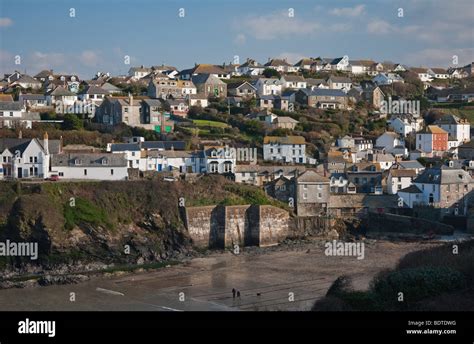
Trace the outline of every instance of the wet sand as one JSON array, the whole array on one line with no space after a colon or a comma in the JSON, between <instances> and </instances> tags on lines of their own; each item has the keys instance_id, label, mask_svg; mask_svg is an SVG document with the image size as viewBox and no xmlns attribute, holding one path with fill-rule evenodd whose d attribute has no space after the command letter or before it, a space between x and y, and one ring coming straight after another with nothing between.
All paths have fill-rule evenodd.
<instances>
[{"instance_id":1,"label":"wet sand","mask_svg":"<svg viewBox=\"0 0 474 344\"><path fill-rule=\"evenodd\" d=\"M379 241L365 245L365 259L359 260L355 257L325 256L323 243L317 242L263 249L254 248L245 250L236 256L229 252L214 253L203 258L195 258L188 262L151 272L143 272L111 277L98 277L79 284L0 290L0 310L48 311L53 310L82 311L198 311L309 310L314 302L325 295L331 284L341 275L351 275L355 289L366 289L374 275L383 269L394 267L400 258L409 252L422 249L435 244ZM231 292L232 288L239 290L242 297L233 299ZM70 292L75 292L76 302L70 302Z\"/></svg>"}]
</instances>

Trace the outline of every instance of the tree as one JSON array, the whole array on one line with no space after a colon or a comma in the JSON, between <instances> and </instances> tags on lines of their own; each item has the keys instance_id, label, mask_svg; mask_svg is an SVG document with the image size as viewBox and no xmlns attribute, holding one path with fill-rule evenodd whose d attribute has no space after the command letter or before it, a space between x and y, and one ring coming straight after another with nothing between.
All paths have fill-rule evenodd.
<instances>
[{"instance_id":1,"label":"tree","mask_svg":"<svg viewBox=\"0 0 474 344\"><path fill-rule=\"evenodd\" d=\"M77 115L73 114L66 114L64 117L63 125L62 126L64 130L78 130L83 129L83 122Z\"/></svg>"},{"instance_id":2,"label":"tree","mask_svg":"<svg viewBox=\"0 0 474 344\"><path fill-rule=\"evenodd\" d=\"M278 80L281 76L281 74L276 70L271 68L267 68L263 71L263 75L267 78L278 78Z\"/></svg>"}]
</instances>

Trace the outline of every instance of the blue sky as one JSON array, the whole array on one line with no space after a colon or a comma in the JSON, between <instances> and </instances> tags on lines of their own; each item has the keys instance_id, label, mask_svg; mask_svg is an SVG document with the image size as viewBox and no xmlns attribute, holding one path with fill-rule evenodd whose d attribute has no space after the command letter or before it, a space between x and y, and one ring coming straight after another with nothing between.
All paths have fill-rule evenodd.
<instances>
[{"instance_id":1,"label":"blue sky","mask_svg":"<svg viewBox=\"0 0 474 344\"><path fill-rule=\"evenodd\" d=\"M170 64L180 69L190 67L197 63L230 63L237 55L242 63L249 56L263 63L270 57L286 57L292 63L304 56L334 57L347 55L352 59L369 58L380 61L389 60L415 66L450 67L456 54L460 65L474 61L474 2L470 0L412 0L322 1L236 0L232 1L202 0L41 0L2 0L0 4L0 72L4 73L17 69L33 75L46 68L65 73L77 73L83 78L89 78L98 70L124 75L132 65ZM131 56L131 65L124 64L125 55ZM14 65L16 55L21 57L21 65ZM75 17L70 17L70 8L75 8ZM184 17L179 16L179 8L184 8ZM404 16L398 17L400 7Z\"/></svg>"}]
</instances>

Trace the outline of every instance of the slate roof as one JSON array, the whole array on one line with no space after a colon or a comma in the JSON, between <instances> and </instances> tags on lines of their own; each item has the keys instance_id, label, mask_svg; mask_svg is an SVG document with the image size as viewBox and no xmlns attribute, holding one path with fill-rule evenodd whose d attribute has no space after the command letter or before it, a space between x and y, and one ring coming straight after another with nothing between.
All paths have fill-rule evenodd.
<instances>
[{"instance_id":1,"label":"slate roof","mask_svg":"<svg viewBox=\"0 0 474 344\"><path fill-rule=\"evenodd\" d=\"M307 170L297 177L296 180L297 183L327 183L329 182L329 178L319 174L314 171L310 170Z\"/></svg>"},{"instance_id":2,"label":"slate roof","mask_svg":"<svg viewBox=\"0 0 474 344\"><path fill-rule=\"evenodd\" d=\"M66 153L62 154L58 154L52 155L51 162L51 166L54 167L62 166L63 167L77 167L81 168L86 167L102 167L106 168L115 167L127 167L127 161L124 154L110 153ZM76 165L75 162L77 160L81 161L81 165ZM103 163L104 158L107 160L107 164L105 166Z\"/></svg>"},{"instance_id":3,"label":"slate roof","mask_svg":"<svg viewBox=\"0 0 474 344\"><path fill-rule=\"evenodd\" d=\"M91 85L92 86L88 86L82 93L83 94L101 94L108 95L109 93L110 92L100 87Z\"/></svg>"},{"instance_id":4,"label":"slate roof","mask_svg":"<svg viewBox=\"0 0 474 344\"><path fill-rule=\"evenodd\" d=\"M141 147L145 149L152 150L152 149L169 150L173 149L178 150L184 150L186 145L184 141L146 141L141 143Z\"/></svg>"},{"instance_id":5,"label":"slate roof","mask_svg":"<svg viewBox=\"0 0 474 344\"><path fill-rule=\"evenodd\" d=\"M400 161L399 164L403 169L423 169L424 167L421 163L416 160L409 160L405 161Z\"/></svg>"},{"instance_id":6,"label":"slate roof","mask_svg":"<svg viewBox=\"0 0 474 344\"><path fill-rule=\"evenodd\" d=\"M423 173L414 180L415 183L432 184L457 184L470 183L472 179L468 172L458 168L451 168L446 166L437 167L426 169Z\"/></svg>"},{"instance_id":7,"label":"slate roof","mask_svg":"<svg viewBox=\"0 0 474 344\"><path fill-rule=\"evenodd\" d=\"M213 75L209 74L200 74L198 75L193 75L191 79L194 84L203 84L208 83L217 84L221 84L226 85L224 82L217 77Z\"/></svg>"},{"instance_id":8,"label":"slate roof","mask_svg":"<svg viewBox=\"0 0 474 344\"><path fill-rule=\"evenodd\" d=\"M8 101L4 102L0 102L0 111L21 111L23 107L23 106L22 102L16 101Z\"/></svg>"},{"instance_id":9,"label":"slate roof","mask_svg":"<svg viewBox=\"0 0 474 344\"><path fill-rule=\"evenodd\" d=\"M121 143L113 143L115 144L111 144L111 152L115 152L132 151L140 151L140 146L139 144Z\"/></svg>"},{"instance_id":10,"label":"slate roof","mask_svg":"<svg viewBox=\"0 0 474 344\"><path fill-rule=\"evenodd\" d=\"M410 193L414 194L419 193L417 194L422 194L422 191L415 185L413 184L405 188L398 191L400 193Z\"/></svg>"}]
</instances>

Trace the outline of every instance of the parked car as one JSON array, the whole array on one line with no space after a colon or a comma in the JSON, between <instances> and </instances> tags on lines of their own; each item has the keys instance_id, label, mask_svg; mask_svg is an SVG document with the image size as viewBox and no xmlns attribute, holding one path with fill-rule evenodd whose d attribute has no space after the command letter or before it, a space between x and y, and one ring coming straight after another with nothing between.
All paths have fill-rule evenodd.
<instances>
[{"instance_id":1,"label":"parked car","mask_svg":"<svg viewBox=\"0 0 474 344\"><path fill-rule=\"evenodd\" d=\"M51 181L57 181L59 180L59 176L57 175L51 175L50 177L46 178L46 180Z\"/></svg>"}]
</instances>

